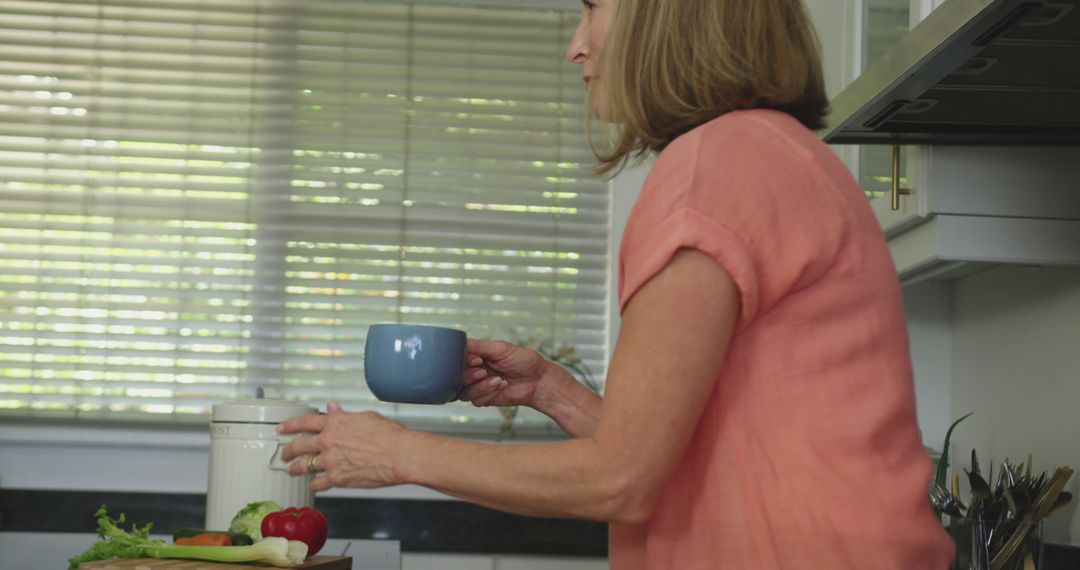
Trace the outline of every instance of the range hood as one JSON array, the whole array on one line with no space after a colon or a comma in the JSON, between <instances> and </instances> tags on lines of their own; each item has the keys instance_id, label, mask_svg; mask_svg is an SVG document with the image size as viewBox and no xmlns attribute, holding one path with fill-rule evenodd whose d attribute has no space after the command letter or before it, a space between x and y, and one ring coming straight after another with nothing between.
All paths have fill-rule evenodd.
<instances>
[{"instance_id":1,"label":"range hood","mask_svg":"<svg viewBox=\"0 0 1080 570\"><path fill-rule=\"evenodd\" d=\"M947 144L1080 145L1080 0L948 0L910 31L897 44L833 99L827 127L821 138L832 144Z\"/></svg>"}]
</instances>

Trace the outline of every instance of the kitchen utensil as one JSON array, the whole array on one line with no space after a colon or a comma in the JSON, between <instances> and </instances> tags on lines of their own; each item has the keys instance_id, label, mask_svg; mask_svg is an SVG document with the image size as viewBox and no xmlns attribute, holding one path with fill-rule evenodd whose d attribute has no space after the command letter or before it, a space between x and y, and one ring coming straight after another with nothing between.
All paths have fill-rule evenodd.
<instances>
[{"instance_id":1,"label":"kitchen utensil","mask_svg":"<svg viewBox=\"0 0 1080 570\"><path fill-rule=\"evenodd\" d=\"M233 570L277 568L273 566L259 563L248 563L238 564L180 559L166 559L140 558L138 559L119 559L86 563L79 565L80 570ZM352 557L324 556L314 556L305 561L305 563L297 568L319 570L350 570L352 566Z\"/></svg>"},{"instance_id":2,"label":"kitchen utensil","mask_svg":"<svg viewBox=\"0 0 1080 570\"><path fill-rule=\"evenodd\" d=\"M277 424L288 418L316 412L315 408L300 403L271 399L245 399L214 405L210 425L211 439L205 529L227 529L234 515L249 502L272 500L284 507L314 506L314 496L308 487L311 476L293 477L286 472L287 466L280 458L281 449L294 436L280 436L275 429Z\"/></svg>"},{"instance_id":3,"label":"kitchen utensil","mask_svg":"<svg viewBox=\"0 0 1080 570\"><path fill-rule=\"evenodd\" d=\"M932 485L929 494L935 508L950 515L947 527L957 546L958 557L953 568L959 570L1026 570L1028 566L1042 564L1042 524L1047 517L1060 510L1071 501L1072 496L1062 490L1073 473L1069 467L1060 468L1051 477L1045 472L1037 477L1031 477L1031 456L1026 464L1011 464L1007 459L1001 463L993 489L988 482L993 470L987 469L985 478L976 472L979 468L977 455L973 454L970 472L965 470L971 488L970 507L965 507L959 500L958 473L952 473L952 492L940 485Z\"/></svg>"},{"instance_id":4,"label":"kitchen utensil","mask_svg":"<svg viewBox=\"0 0 1080 570\"><path fill-rule=\"evenodd\" d=\"M1032 525L1043 519L1049 514L1063 489L1073 472L1070 468L1064 467L1058 469L1041 490L1033 505L1035 509L1027 511L1012 535L991 560L991 570L1000 570L1007 565L1027 537Z\"/></svg>"},{"instance_id":5,"label":"kitchen utensil","mask_svg":"<svg viewBox=\"0 0 1080 570\"><path fill-rule=\"evenodd\" d=\"M398 324L379 324L369 327L364 351L364 376L370 391L380 400L390 402L428 404L443 404L459 398L467 388L462 384L466 361L467 337L462 330L433 326Z\"/></svg>"},{"instance_id":6,"label":"kitchen utensil","mask_svg":"<svg viewBox=\"0 0 1080 570\"><path fill-rule=\"evenodd\" d=\"M940 484L935 482L931 484L930 493L931 500L934 506L940 511L951 516L959 517L963 516L959 500L951 493Z\"/></svg>"},{"instance_id":7,"label":"kitchen utensil","mask_svg":"<svg viewBox=\"0 0 1080 570\"><path fill-rule=\"evenodd\" d=\"M974 507L977 500L981 502L991 498L993 494L988 484L977 472L973 471L966 472L969 479L969 483L973 497L972 503Z\"/></svg>"}]
</instances>

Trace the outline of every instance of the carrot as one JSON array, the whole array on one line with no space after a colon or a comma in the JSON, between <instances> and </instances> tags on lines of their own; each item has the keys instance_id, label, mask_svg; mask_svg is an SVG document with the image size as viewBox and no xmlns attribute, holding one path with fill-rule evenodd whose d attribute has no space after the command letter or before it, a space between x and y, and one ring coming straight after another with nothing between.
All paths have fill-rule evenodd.
<instances>
[{"instance_id":1,"label":"carrot","mask_svg":"<svg viewBox=\"0 0 1080 570\"><path fill-rule=\"evenodd\" d=\"M178 545L203 546L232 546L232 542L230 538L227 534L209 533L205 533L190 537L177 538L174 542Z\"/></svg>"}]
</instances>

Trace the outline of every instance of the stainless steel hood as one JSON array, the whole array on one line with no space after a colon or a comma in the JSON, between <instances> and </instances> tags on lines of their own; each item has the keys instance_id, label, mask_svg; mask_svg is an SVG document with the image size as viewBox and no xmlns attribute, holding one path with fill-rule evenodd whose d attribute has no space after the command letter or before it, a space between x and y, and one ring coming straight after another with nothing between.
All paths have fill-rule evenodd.
<instances>
[{"instance_id":1,"label":"stainless steel hood","mask_svg":"<svg viewBox=\"0 0 1080 570\"><path fill-rule=\"evenodd\" d=\"M947 0L834 99L823 139L836 144L951 144L1080 145L1080 0Z\"/></svg>"}]
</instances>

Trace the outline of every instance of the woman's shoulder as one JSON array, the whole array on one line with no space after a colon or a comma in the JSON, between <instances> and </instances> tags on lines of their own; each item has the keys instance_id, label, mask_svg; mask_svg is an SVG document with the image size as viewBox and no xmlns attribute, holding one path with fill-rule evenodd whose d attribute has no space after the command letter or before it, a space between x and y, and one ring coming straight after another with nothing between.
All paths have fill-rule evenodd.
<instances>
[{"instance_id":1,"label":"woman's shoulder","mask_svg":"<svg viewBox=\"0 0 1080 570\"><path fill-rule=\"evenodd\" d=\"M828 152L828 147L811 131L789 114L771 109L751 109L728 112L702 124L674 139L657 157L657 163L675 163L681 166L694 164L703 159L711 163L720 153L737 163L754 157L765 158L783 156L786 163L798 156L807 159L819 158L822 152Z\"/></svg>"},{"instance_id":2,"label":"woman's shoulder","mask_svg":"<svg viewBox=\"0 0 1080 570\"><path fill-rule=\"evenodd\" d=\"M788 152L793 148L808 150L823 144L814 132L808 129L792 116L784 112L768 109L751 109L730 112L720 116L700 126L702 138L710 143L723 143L729 148L757 150L761 149Z\"/></svg>"},{"instance_id":3,"label":"woman's shoulder","mask_svg":"<svg viewBox=\"0 0 1080 570\"><path fill-rule=\"evenodd\" d=\"M839 158L818 136L793 117L780 111L757 109L728 112L679 137L658 159L640 198L651 207L686 207L729 225L741 225L773 231L779 220L802 217L813 210L816 220L833 220L836 227L844 226L855 213L866 209L861 190Z\"/></svg>"}]
</instances>

